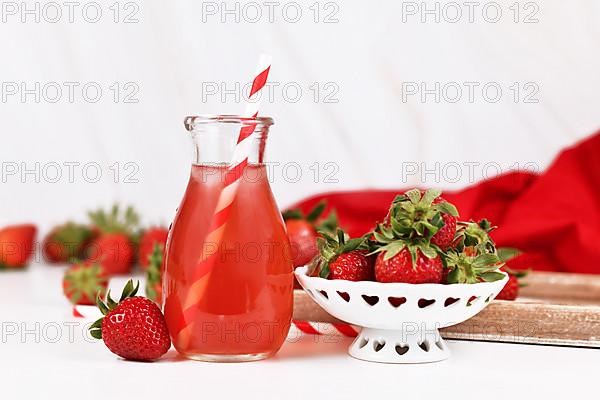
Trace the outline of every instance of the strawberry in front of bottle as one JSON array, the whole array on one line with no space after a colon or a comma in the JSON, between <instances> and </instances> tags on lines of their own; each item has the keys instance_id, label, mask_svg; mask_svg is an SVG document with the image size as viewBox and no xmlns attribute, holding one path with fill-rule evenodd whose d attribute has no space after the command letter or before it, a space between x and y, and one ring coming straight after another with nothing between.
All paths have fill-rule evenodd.
<instances>
[{"instance_id":1,"label":"strawberry in front of bottle","mask_svg":"<svg viewBox=\"0 0 600 400\"><path fill-rule=\"evenodd\" d=\"M134 286L133 281L129 280L125 287L118 303L111 299L109 291L104 302L98 296L97 305L104 316L95 322L90 328L90 335L97 339L102 339L111 352L125 359L137 361L150 361L158 359L168 351L171 345L169 333L163 314L157 305L147 298L136 296L140 283Z\"/></svg>"}]
</instances>

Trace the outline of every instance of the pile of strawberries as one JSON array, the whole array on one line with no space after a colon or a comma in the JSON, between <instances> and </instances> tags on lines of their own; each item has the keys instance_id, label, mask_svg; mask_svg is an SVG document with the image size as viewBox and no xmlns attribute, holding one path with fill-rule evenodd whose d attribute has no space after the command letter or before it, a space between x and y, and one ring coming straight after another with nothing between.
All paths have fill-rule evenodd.
<instances>
[{"instance_id":1,"label":"pile of strawberries","mask_svg":"<svg viewBox=\"0 0 600 400\"><path fill-rule=\"evenodd\" d=\"M124 358L134 360L155 360L167 352L171 344L166 322L158 305L161 301L161 277L168 230L163 227L140 228L138 215L130 206L123 211L116 205L108 212L101 210L89 212L89 224L68 222L55 227L47 234L42 243L41 251L45 261L52 264L68 263L62 282L63 292L71 303L81 305L97 305L105 316L90 327L91 336L101 339L112 352ZM37 229L33 224L11 225L0 230L0 269L24 269L34 254ZM117 303L106 293L110 276L130 274L137 263L146 271L146 297L136 296L138 289L130 280Z\"/></svg>"},{"instance_id":2,"label":"pile of strawberries","mask_svg":"<svg viewBox=\"0 0 600 400\"><path fill-rule=\"evenodd\" d=\"M153 278L147 280L147 291L153 300L160 302L160 274L168 231L163 227L153 227L144 230L139 227L139 216L130 206L122 212L116 204L109 212L99 210L89 213L90 225L78 224L70 222L56 227L48 234L43 243L43 250L46 260L52 263L70 262L72 266L66 271L63 282L64 293L73 304L95 304L96 295L105 295L109 276L130 274L137 263Z\"/></svg>"},{"instance_id":3,"label":"pile of strawberries","mask_svg":"<svg viewBox=\"0 0 600 400\"><path fill-rule=\"evenodd\" d=\"M144 230L139 227L139 216L131 206L122 211L117 204L108 211L100 210L89 212L89 224L81 224L70 222L57 226L50 231L43 241L42 250L45 260L51 263L71 263L70 267L66 270L63 281L63 290L68 299L74 304L87 305L95 305L97 294L105 295L110 276L130 274L138 263L149 275L147 291L153 300L160 302L160 273L168 230L163 227L153 227Z\"/></svg>"},{"instance_id":4,"label":"pile of strawberries","mask_svg":"<svg viewBox=\"0 0 600 400\"><path fill-rule=\"evenodd\" d=\"M442 198L439 190L422 191L414 189L396 197L390 206L387 216L371 231L359 238L350 238L340 229L320 229L316 235L318 251L310 263L310 274L329 279L340 279L352 281L374 280L379 282L430 283L444 284L490 282L504 278L501 269L509 273L510 280L497 298L511 301L517 297L519 285L518 279L523 273L515 273L504 266L506 259L499 256L510 253L513 257L515 252L498 252L489 234L494 229L487 220L476 222L459 220L456 207ZM293 248L295 238L290 236Z\"/></svg>"},{"instance_id":5,"label":"pile of strawberries","mask_svg":"<svg viewBox=\"0 0 600 400\"><path fill-rule=\"evenodd\" d=\"M44 260L52 264L68 263L72 265L66 271L63 282L64 293L72 303L89 305L94 304L97 293L105 294L108 280L111 276L130 274L138 263L147 273L147 284L146 291L149 297L157 302L161 301L161 284L160 279L168 230L164 227L157 226L146 229L139 228L139 215L130 206L123 211L115 204L108 212L101 210L89 212L89 224L68 222L55 227L44 238L41 249ZM0 269L22 269L27 266L35 250L36 226L31 224L21 224L0 228Z\"/></svg>"},{"instance_id":6,"label":"pile of strawberries","mask_svg":"<svg viewBox=\"0 0 600 400\"><path fill-rule=\"evenodd\" d=\"M44 240L43 251L47 261L54 263L69 262L73 264L66 270L63 280L63 290L68 299L74 304L87 305L97 304L104 316L90 327L90 334L97 339L102 339L111 352L129 360L155 360L167 352L171 344L163 314L157 304L161 302L161 276L168 230L163 227L153 227L144 230L139 227L139 216L130 206L122 212L116 204L109 212L99 210L89 213L90 224L86 225L69 222L53 229ZM107 292L108 280L111 276L130 274L137 263L146 271L146 294L148 298L137 296L138 286L134 286L131 280L126 285L119 301L115 302Z\"/></svg>"}]
</instances>

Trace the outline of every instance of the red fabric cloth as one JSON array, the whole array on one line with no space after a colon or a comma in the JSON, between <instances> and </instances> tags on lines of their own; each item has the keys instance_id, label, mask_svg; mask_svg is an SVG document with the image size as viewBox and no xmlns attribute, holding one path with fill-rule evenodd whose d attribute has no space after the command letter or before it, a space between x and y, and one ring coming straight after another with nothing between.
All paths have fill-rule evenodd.
<instances>
[{"instance_id":1,"label":"red fabric cloth","mask_svg":"<svg viewBox=\"0 0 600 400\"><path fill-rule=\"evenodd\" d=\"M443 197L456 205L463 220L486 218L499 227L491 234L499 247L516 247L524 253L509 263L512 268L587 273L600 273L600 132L582 142L560 153L549 168L543 173L514 172L484 181L458 192L444 192ZM326 193L305 199L291 208L299 207L306 213L319 201L325 199L328 204L328 209L335 208L338 214L341 226L352 236L359 236L371 229L375 223L383 219L392 199L407 188L392 191L372 190Z\"/></svg>"}]
</instances>

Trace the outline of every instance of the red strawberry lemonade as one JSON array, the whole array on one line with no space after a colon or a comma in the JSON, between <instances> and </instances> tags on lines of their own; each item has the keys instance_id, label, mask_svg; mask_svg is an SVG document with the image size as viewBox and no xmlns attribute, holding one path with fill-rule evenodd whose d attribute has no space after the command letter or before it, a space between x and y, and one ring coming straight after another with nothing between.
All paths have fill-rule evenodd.
<instances>
[{"instance_id":1,"label":"red strawberry lemonade","mask_svg":"<svg viewBox=\"0 0 600 400\"><path fill-rule=\"evenodd\" d=\"M271 191L265 165L260 163L246 165L235 195L220 241L216 243L206 243L206 238L211 231L216 205L223 188L227 166L193 165L187 189L171 229L167 246L163 286L165 298L164 309L168 327L177 350L187 357L208 361L241 361L265 358L275 353L283 344L290 326L293 304L293 290L292 259L283 221ZM206 254L211 254L212 266L199 285L196 276L199 260Z\"/></svg>"}]
</instances>

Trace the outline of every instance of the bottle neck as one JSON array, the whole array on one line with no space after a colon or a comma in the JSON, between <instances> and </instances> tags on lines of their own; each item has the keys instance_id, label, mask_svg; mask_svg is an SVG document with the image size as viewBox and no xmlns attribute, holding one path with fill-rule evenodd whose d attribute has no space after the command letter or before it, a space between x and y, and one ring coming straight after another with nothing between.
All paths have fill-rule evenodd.
<instances>
[{"instance_id":1,"label":"bottle neck","mask_svg":"<svg viewBox=\"0 0 600 400\"><path fill-rule=\"evenodd\" d=\"M256 119L226 116L216 116L218 117L187 117L186 126L192 135L193 153L192 161L194 165L227 165L236 164L244 160L250 165L262 165L265 160L265 151L269 130L272 120L260 118ZM245 140L239 142L239 138L247 136Z\"/></svg>"}]
</instances>

